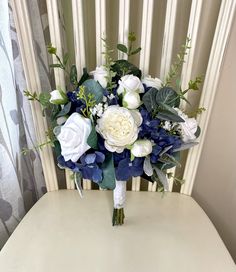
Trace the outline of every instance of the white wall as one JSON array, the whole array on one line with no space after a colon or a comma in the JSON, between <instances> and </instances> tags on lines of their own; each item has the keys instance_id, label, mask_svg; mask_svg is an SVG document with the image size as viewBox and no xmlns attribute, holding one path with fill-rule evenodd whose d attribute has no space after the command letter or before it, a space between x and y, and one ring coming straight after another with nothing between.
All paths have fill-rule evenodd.
<instances>
[{"instance_id":1,"label":"white wall","mask_svg":"<svg viewBox=\"0 0 236 272\"><path fill-rule=\"evenodd\" d=\"M235 19L224 59L220 81L218 86L216 98L207 133L193 190L193 196L202 207L215 225L223 240L236 262L236 85L235 81L236 77L236 53L235 49L236 41L236 21Z\"/></svg>"}]
</instances>

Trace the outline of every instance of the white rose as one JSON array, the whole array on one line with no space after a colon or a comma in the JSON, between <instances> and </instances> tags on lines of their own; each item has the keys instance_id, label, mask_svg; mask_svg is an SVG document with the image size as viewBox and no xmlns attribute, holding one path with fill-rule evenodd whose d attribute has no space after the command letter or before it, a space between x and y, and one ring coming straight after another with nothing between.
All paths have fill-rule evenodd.
<instances>
[{"instance_id":1,"label":"white rose","mask_svg":"<svg viewBox=\"0 0 236 272\"><path fill-rule=\"evenodd\" d=\"M152 142L148 140L137 140L133 145L132 150L131 148L131 153L136 157L144 157L148 155L152 152Z\"/></svg>"},{"instance_id":2,"label":"white rose","mask_svg":"<svg viewBox=\"0 0 236 272\"><path fill-rule=\"evenodd\" d=\"M61 146L61 153L65 160L66 161L70 160L74 162L75 162L91 147L87 144L87 140L92 128L90 119L84 117L78 113L73 113L67 120L65 124L61 127L60 133L56 136L59 141Z\"/></svg>"},{"instance_id":3,"label":"white rose","mask_svg":"<svg viewBox=\"0 0 236 272\"><path fill-rule=\"evenodd\" d=\"M144 92L144 88L142 84L142 83L138 77L131 75L126 75L122 77L121 78L119 81L119 86L117 90L118 95L119 95L125 92L133 92L142 93Z\"/></svg>"},{"instance_id":4,"label":"white rose","mask_svg":"<svg viewBox=\"0 0 236 272\"><path fill-rule=\"evenodd\" d=\"M178 112L178 114L184 121L185 122L180 122L179 125L183 142L187 143L195 140L196 138L195 134L197 130L198 126L196 119L192 118L190 118L179 109L177 108L174 109Z\"/></svg>"},{"instance_id":5,"label":"white rose","mask_svg":"<svg viewBox=\"0 0 236 272\"><path fill-rule=\"evenodd\" d=\"M59 90L54 90L51 92L50 93L51 96L49 102L50 100L50 103L59 105L60 104L65 104L68 100L67 96L66 95L63 91Z\"/></svg>"},{"instance_id":6,"label":"white rose","mask_svg":"<svg viewBox=\"0 0 236 272\"><path fill-rule=\"evenodd\" d=\"M96 67L96 70L95 70L89 73L92 75L93 75L95 81L98 81L103 88L106 88L107 86L107 79L108 73L105 67L103 66L99 66L101 67Z\"/></svg>"},{"instance_id":7,"label":"white rose","mask_svg":"<svg viewBox=\"0 0 236 272\"><path fill-rule=\"evenodd\" d=\"M144 77L142 80L142 84L143 83L148 87L152 87L157 89L158 90L162 88L162 84L163 84L161 80L158 78L153 78L150 76L146 76L148 77Z\"/></svg>"},{"instance_id":8,"label":"white rose","mask_svg":"<svg viewBox=\"0 0 236 272\"><path fill-rule=\"evenodd\" d=\"M123 97L122 103L124 107L128 108L129 109L137 109L141 104L141 102L139 94L135 92L127 92Z\"/></svg>"},{"instance_id":9,"label":"white rose","mask_svg":"<svg viewBox=\"0 0 236 272\"><path fill-rule=\"evenodd\" d=\"M109 106L100 119L97 120L97 124L96 128L97 130L105 140L105 148L111 152L116 152L121 153L127 145L131 145L137 140L138 136L138 125L135 120L131 112L127 109L123 107L120 107L116 105L111 105L113 106ZM141 117L140 113L135 113L140 115L140 119Z\"/></svg>"}]
</instances>

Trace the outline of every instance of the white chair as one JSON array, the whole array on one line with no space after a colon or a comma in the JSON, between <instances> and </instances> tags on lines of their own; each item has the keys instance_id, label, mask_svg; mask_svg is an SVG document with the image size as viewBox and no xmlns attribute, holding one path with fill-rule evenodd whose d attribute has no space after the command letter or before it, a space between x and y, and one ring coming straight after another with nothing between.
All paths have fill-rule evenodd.
<instances>
[{"instance_id":1,"label":"white chair","mask_svg":"<svg viewBox=\"0 0 236 272\"><path fill-rule=\"evenodd\" d=\"M111 191L86 190L82 200L76 190L60 190L46 193L35 205L24 218L5 245L0 253L0 271L9 272L40 272L81 271L85 272L94 271L108 272L112 271L133 272L153 271L169 272L173 271L190 272L207 272L211 271L218 272L236 272L236 267L225 246L213 225L205 213L191 197L177 193L168 193L163 198L160 193L146 192L127 192L126 220L123 226L115 227L111 226L112 204L112 195Z\"/></svg>"},{"instance_id":2,"label":"white chair","mask_svg":"<svg viewBox=\"0 0 236 272\"><path fill-rule=\"evenodd\" d=\"M45 149L41 154L48 191L35 205L24 218L0 252L0 272L56 272L65 271L72 272L76 271L117 272L157 272L180 272L236 272L236 266L216 230L207 216L191 196L178 193L166 193L165 198L158 192L135 192L139 187L139 180L133 180L132 191L127 192L127 206L125 210L126 217L124 226L118 227L112 227L111 223L112 209L112 195L111 191L86 190L82 200L76 190L59 190L56 183L54 163L50 149ZM32 35L26 1L12 0L15 20L28 87L31 90L40 91L40 85L32 41ZM56 1L47 0L48 11L54 10L53 15L49 17L50 28L52 43L57 45L59 52L61 47L59 34ZM75 1L71 2L74 7L73 19L74 19L76 50L83 50L83 38L78 26L82 17L80 5L82 1ZM36 128L42 141L46 127L39 108L34 107L33 111ZM140 65L143 71L149 66L146 62L150 55L150 38L146 42L145 34L142 39L145 55L141 56ZM148 20L142 20L146 24L142 33L149 33L151 25ZM58 72L55 76L57 84L61 85L64 77ZM104 20L98 20L97 28L102 33ZM144 9L144 15L148 18L153 6ZM101 8L100 17L104 19L104 7L97 5L96 10ZM174 31L168 31L170 38L166 44L170 45ZM67 178L67 189L73 189L73 185ZM78 68L84 67L79 58L76 63ZM192 65L190 61L185 70L192 71ZM121 15L121 20L127 20L128 16ZM195 10L194 4L202 1L193 1L192 10ZM174 29L175 24L169 23L168 27ZM130 1L120 1L125 6ZM224 44L216 40L214 44L218 45ZM144 5L148 5L148 1L143 1ZM210 67L219 67L213 63ZM221 18L228 18L222 13ZM169 6L173 1L168 1ZM226 0L222 5L227 5ZM97 49L102 50L97 44ZM96 4L102 2L96 0ZM149 191L153 189L150 185ZM124 12L128 10L124 7ZM172 10L177 10L174 6ZM218 61L218 57L213 59ZM176 18L172 16L168 18Z\"/></svg>"}]
</instances>

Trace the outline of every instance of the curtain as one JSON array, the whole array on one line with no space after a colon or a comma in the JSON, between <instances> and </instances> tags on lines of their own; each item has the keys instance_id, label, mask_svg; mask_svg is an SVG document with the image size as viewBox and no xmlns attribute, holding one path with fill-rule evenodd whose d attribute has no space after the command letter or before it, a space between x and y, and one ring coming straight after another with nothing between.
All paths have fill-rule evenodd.
<instances>
[{"instance_id":1,"label":"curtain","mask_svg":"<svg viewBox=\"0 0 236 272\"><path fill-rule=\"evenodd\" d=\"M0 66L0 249L8 238L25 214L32 206L46 191L42 168L38 150L34 148L37 141L35 134L30 105L28 100L24 97L23 92L26 88L26 83L17 39L17 35L13 19L11 7L7 0L0 0L1 5L0 14L0 57L1 61ZM49 37L46 9L45 1L29 1L34 37L34 41L38 59L38 66L40 70L41 82L43 89L47 91L51 89L51 76L48 67L48 61L45 46ZM22 149L28 149L27 155L23 155Z\"/></svg>"}]
</instances>

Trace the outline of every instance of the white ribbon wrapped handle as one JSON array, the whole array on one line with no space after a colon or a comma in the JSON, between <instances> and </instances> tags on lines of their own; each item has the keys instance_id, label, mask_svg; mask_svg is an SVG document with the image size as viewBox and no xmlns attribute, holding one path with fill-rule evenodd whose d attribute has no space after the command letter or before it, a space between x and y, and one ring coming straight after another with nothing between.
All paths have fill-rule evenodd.
<instances>
[{"instance_id":1,"label":"white ribbon wrapped handle","mask_svg":"<svg viewBox=\"0 0 236 272\"><path fill-rule=\"evenodd\" d=\"M126 197L126 181L120 181L116 180L116 186L114 190L113 189L114 206L115 209L119 209L124 208Z\"/></svg>"}]
</instances>

